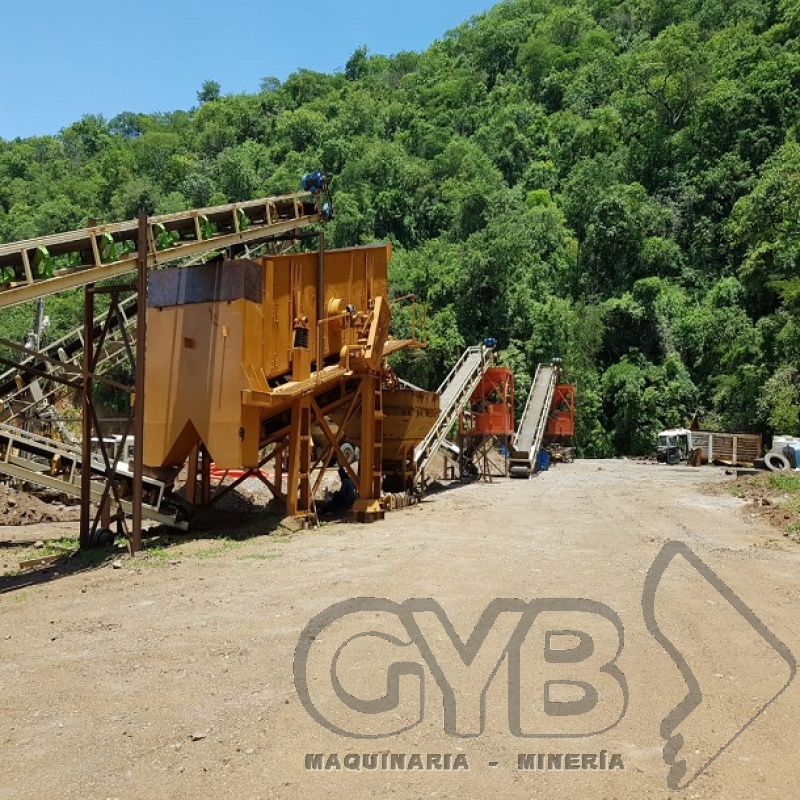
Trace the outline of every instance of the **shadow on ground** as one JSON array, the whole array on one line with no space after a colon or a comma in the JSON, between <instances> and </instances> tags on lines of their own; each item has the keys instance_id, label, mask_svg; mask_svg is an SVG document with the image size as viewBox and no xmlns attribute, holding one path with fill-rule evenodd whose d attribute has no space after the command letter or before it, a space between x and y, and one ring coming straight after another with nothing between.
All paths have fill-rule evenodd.
<instances>
[{"instance_id":1,"label":"shadow on ground","mask_svg":"<svg viewBox=\"0 0 800 800\"><path fill-rule=\"evenodd\" d=\"M291 535L300 528L293 520L286 520L280 507L271 505L266 507L239 497L234 509L214 507L197 510L191 522L189 530L184 532L164 526L151 527L144 532L143 554L157 554L168 557L170 549L195 541L216 539L241 542L262 537ZM58 579L106 567L128 553L127 541L118 537L112 545L89 550L69 550L60 555L58 543L31 552L31 558L56 555L55 560L46 565L0 576L0 595L23 589L48 583ZM12 546L6 550L30 550L29 546Z\"/></svg>"}]
</instances>

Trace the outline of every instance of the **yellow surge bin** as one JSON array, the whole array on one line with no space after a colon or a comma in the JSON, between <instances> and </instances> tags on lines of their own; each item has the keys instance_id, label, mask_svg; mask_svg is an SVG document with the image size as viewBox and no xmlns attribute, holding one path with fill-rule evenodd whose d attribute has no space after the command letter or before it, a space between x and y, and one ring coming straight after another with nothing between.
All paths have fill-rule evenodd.
<instances>
[{"instance_id":1,"label":"yellow surge bin","mask_svg":"<svg viewBox=\"0 0 800 800\"><path fill-rule=\"evenodd\" d=\"M144 462L149 466L173 466L182 464L195 444L201 439L219 465L225 467L257 467L259 442L259 410L242 405L241 392L251 387L248 372L260 366L262 316L260 307L247 300L236 300L231 302L182 306L148 314L145 416Z\"/></svg>"},{"instance_id":2,"label":"yellow surge bin","mask_svg":"<svg viewBox=\"0 0 800 800\"><path fill-rule=\"evenodd\" d=\"M319 255L315 253L268 257L255 262L243 261L151 273L147 315L147 355L146 370L144 463L155 468L183 465L193 446L201 441L221 469L257 467L262 423L271 416L286 412L286 406L258 407L244 403L245 393L258 392L263 397L291 378L296 319L307 326L311 360L317 357ZM386 297L390 244L324 252L323 309L327 309L331 300L337 299L364 312L378 296ZM322 324L322 355L329 360L338 355L349 334L338 321Z\"/></svg>"}]
</instances>

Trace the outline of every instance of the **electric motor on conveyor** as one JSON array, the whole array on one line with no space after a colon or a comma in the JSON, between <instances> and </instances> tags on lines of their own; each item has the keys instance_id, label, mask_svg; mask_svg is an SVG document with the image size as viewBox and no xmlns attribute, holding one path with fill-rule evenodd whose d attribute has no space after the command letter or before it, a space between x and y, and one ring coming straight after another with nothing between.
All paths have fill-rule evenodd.
<instances>
[{"instance_id":1,"label":"electric motor on conveyor","mask_svg":"<svg viewBox=\"0 0 800 800\"><path fill-rule=\"evenodd\" d=\"M320 171L304 174L301 182L302 190L323 198L320 205L323 216L326 221L333 219L333 208L331 196L326 176Z\"/></svg>"}]
</instances>

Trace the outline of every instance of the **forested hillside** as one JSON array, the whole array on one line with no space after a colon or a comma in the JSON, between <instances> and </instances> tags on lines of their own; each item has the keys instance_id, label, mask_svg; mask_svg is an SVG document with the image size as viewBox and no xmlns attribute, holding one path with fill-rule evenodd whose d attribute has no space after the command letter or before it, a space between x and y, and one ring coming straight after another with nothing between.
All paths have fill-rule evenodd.
<instances>
[{"instance_id":1,"label":"forested hillside","mask_svg":"<svg viewBox=\"0 0 800 800\"><path fill-rule=\"evenodd\" d=\"M79 227L91 217L104 221L132 218L141 206L159 213L296 190L302 173L320 168L332 178L336 218L330 225L329 246L346 246L389 238L396 244L391 283L395 294L416 293L428 303L430 347L405 359L400 371L412 381L434 387L463 346L495 336L506 362L519 372L518 392L525 392L536 362L561 355L580 392L578 442L585 456L651 452L657 429L686 422L700 409L707 424L727 429L799 434L800 395L800 4L795 0L507 0L448 34L422 54L372 55L366 46L356 51L337 75L299 70L283 82L266 77L258 94L224 96L214 81L205 81L194 109L155 116L128 112L110 120L87 116L54 136L0 143L0 240L7 241ZM22 324L23 311L3 312L2 333Z\"/></svg>"}]
</instances>

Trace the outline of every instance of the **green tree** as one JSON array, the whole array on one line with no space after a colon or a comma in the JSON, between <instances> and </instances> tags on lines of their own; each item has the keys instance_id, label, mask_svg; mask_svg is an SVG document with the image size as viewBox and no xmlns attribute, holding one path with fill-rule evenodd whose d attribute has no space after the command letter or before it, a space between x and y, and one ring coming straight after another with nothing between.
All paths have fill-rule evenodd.
<instances>
[{"instance_id":1,"label":"green tree","mask_svg":"<svg viewBox=\"0 0 800 800\"><path fill-rule=\"evenodd\" d=\"M197 93L198 102L202 104L219 100L221 96L221 86L217 81L211 80L205 80L202 85L201 88Z\"/></svg>"},{"instance_id":2,"label":"green tree","mask_svg":"<svg viewBox=\"0 0 800 800\"><path fill-rule=\"evenodd\" d=\"M667 127L674 130L684 124L701 90L707 69L699 28L693 22L677 25L670 25L654 39L644 43L632 54L629 71L629 81L632 86L645 94L651 101Z\"/></svg>"},{"instance_id":3,"label":"green tree","mask_svg":"<svg viewBox=\"0 0 800 800\"><path fill-rule=\"evenodd\" d=\"M765 299L764 287L768 287L779 294L787 304L800 309L800 216L800 146L794 141L787 141L767 163L752 192L738 202L733 210L729 228L732 239L746 251L740 274L753 293Z\"/></svg>"},{"instance_id":4,"label":"green tree","mask_svg":"<svg viewBox=\"0 0 800 800\"><path fill-rule=\"evenodd\" d=\"M495 335L523 396L538 362L560 354L578 393L576 445L587 456L650 451L655 428L684 421L698 407L717 425L770 433L777 426L795 426L795 371L800 361L800 268L798 246L800 91L800 17L794 0L507 0L451 30L423 52L387 56L359 47L336 74L299 69L284 81L264 77L256 94L222 95L217 82L205 81L193 109L148 114L126 111L111 120L87 115L56 135L0 142L0 241L12 241L85 225L89 217L107 222L135 215L141 207L160 213L297 190L303 173L321 168L330 178L336 217L326 227L328 245L341 248L387 239L396 247L389 283L392 296L414 293L428 305L430 348L397 359L405 377L433 388L454 362L461 347ZM67 298L53 298L55 326L74 326ZM410 333L410 311L400 303L395 310L396 331ZM70 266L55 259L45 267Z\"/></svg>"},{"instance_id":5,"label":"green tree","mask_svg":"<svg viewBox=\"0 0 800 800\"><path fill-rule=\"evenodd\" d=\"M800 374L796 366L787 366L776 371L764 384L759 406L762 415L766 417L767 423L773 433L794 436L800 434Z\"/></svg>"},{"instance_id":6,"label":"green tree","mask_svg":"<svg viewBox=\"0 0 800 800\"><path fill-rule=\"evenodd\" d=\"M365 45L356 49L347 62L345 68L345 77L350 81L357 81L366 77L369 68L368 49Z\"/></svg>"}]
</instances>

